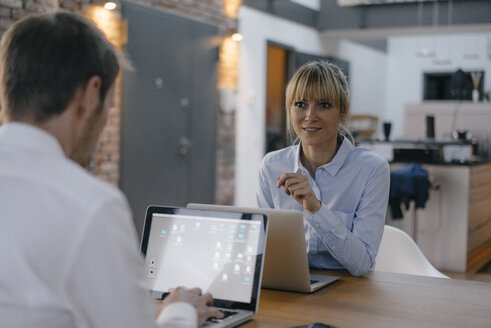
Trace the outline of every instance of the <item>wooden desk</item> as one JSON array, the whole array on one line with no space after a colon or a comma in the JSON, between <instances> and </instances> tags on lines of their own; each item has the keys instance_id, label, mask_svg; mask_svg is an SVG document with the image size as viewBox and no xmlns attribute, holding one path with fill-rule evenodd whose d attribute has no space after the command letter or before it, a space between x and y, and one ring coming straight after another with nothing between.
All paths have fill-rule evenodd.
<instances>
[{"instance_id":1,"label":"wooden desk","mask_svg":"<svg viewBox=\"0 0 491 328\"><path fill-rule=\"evenodd\" d=\"M261 289L259 312L252 320L240 326L241 328L266 327L291 327L316 322L326 323L340 328L347 327L431 327L491 327L491 283L436 278L380 272L372 272L363 277L353 277L343 271L328 274L340 276L340 280L333 283L312 294L304 294Z\"/></svg>"}]
</instances>

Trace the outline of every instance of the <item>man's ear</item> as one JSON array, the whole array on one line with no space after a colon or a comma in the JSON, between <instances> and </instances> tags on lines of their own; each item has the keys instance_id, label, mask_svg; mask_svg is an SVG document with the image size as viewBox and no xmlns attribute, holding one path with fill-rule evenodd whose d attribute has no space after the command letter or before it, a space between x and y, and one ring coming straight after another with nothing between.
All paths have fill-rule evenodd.
<instances>
[{"instance_id":1,"label":"man's ear","mask_svg":"<svg viewBox=\"0 0 491 328\"><path fill-rule=\"evenodd\" d=\"M84 87L82 87L80 98L81 103L79 107L78 116L81 118L86 118L91 117L94 112L97 111L100 106L101 102L100 95L100 90L102 82L101 78L98 76L92 76L87 82Z\"/></svg>"}]
</instances>

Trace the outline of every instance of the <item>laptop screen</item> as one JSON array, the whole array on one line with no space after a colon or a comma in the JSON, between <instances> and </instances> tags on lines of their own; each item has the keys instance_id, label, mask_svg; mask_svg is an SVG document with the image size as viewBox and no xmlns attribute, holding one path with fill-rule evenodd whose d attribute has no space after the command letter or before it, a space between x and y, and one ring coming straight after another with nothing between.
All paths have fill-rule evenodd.
<instances>
[{"instance_id":1,"label":"laptop screen","mask_svg":"<svg viewBox=\"0 0 491 328\"><path fill-rule=\"evenodd\" d=\"M142 242L142 251L145 256L145 274L147 282L155 297L159 297L164 293L177 286L200 287L203 292L210 292L216 300L220 300L247 305L253 303L259 289L266 231L265 216L257 214L238 213L196 210L151 206L147 211L147 215Z\"/></svg>"}]
</instances>

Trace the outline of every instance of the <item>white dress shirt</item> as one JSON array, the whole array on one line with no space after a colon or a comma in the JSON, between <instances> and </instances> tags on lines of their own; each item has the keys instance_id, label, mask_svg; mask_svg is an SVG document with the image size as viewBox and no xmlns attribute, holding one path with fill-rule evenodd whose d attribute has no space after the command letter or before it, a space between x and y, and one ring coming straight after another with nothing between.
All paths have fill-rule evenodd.
<instances>
[{"instance_id":1,"label":"white dress shirt","mask_svg":"<svg viewBox=\"0 0 491 328\"><path fill-rule=\"evenodd\" d=\"M356 148L345 138L332 161L316 169L314 180L300 161L300 144L266 154L261 164L259 178L260 185L257 195L257 203L259 207L298 210L303 212L308 255L310 266L317 269L346 269L356 276L360 275L373 268L383 232L388 199L390 177L389 166L386 160L372 151L364 148ZM302 207L294 198L286 194L283 187L277 189L277 178L287 172L299 172L307 176L311 187L316 196L322 203L320 210L313 215Z\"/></svg>"},{"instance_id":2,"label":"white dress shirt","mask_svg":"<svg viewBox=\"0 0 491 328\"><path fill-rule=\"evenodd\" d=\"M138 244L128 204L124 196L119 190L92 176L81 167L66 157L58 141L50 134L33 126L20 123L10 123L0 128L0 327L77 328L143 327L197 327L197 315L194 307L185 303L175 303L161 313L156 324L155 307L148 292L142 284L143 262L138 253Z\"/></svg>"}]
</instances>

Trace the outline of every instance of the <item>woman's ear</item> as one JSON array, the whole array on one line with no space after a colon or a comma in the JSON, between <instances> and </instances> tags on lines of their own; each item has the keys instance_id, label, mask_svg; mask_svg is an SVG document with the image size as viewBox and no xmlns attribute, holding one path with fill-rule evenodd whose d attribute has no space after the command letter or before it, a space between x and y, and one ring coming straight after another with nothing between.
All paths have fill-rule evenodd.
<instances>
[{"instance_id":1,"label":"woman's ear","mask_svg":"<svg viewBox=\"0 0 491 328\"><path fill-rule=\"evenodd\" d=\"M347 115L347 111L345 109L341 109L341 114L340 112L341 120L343 121L345 120Z\"/></svg>"}]
</instances>

